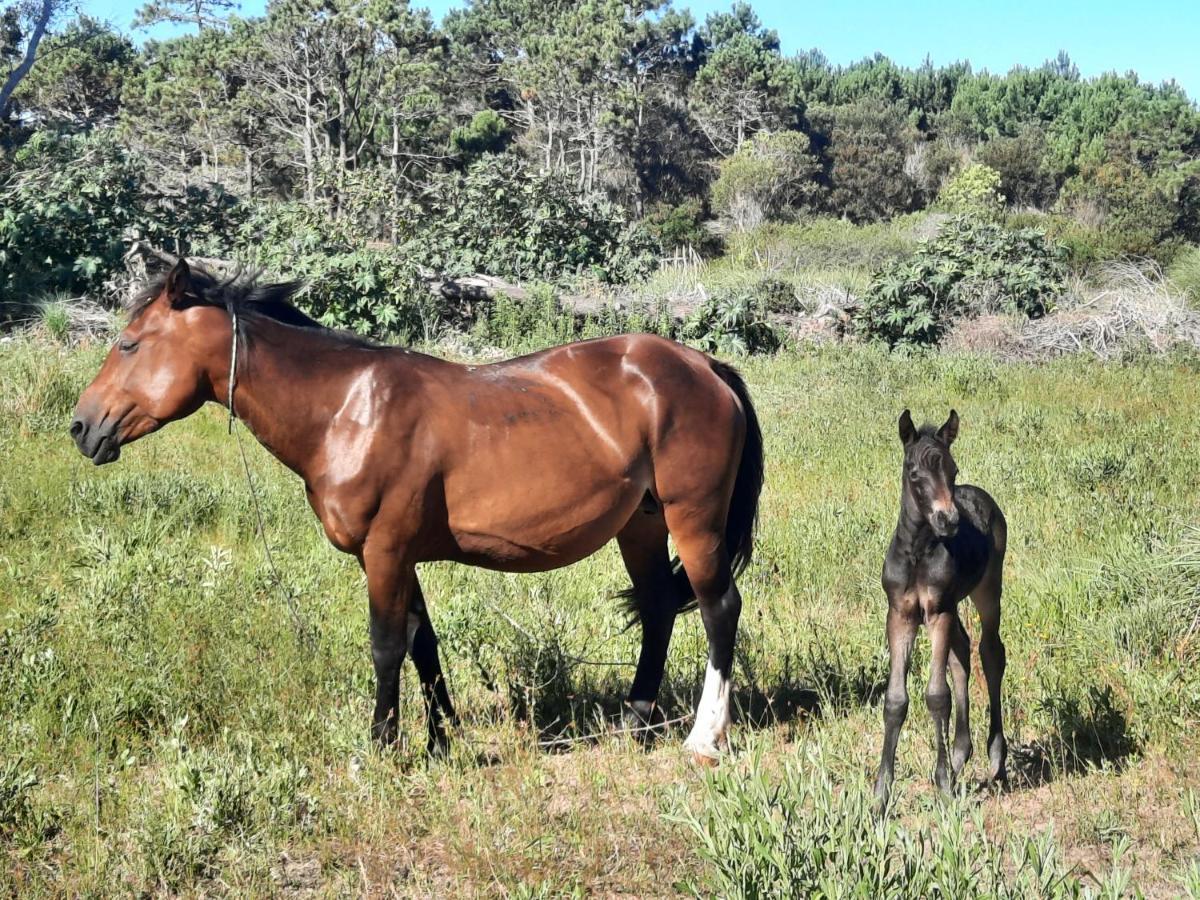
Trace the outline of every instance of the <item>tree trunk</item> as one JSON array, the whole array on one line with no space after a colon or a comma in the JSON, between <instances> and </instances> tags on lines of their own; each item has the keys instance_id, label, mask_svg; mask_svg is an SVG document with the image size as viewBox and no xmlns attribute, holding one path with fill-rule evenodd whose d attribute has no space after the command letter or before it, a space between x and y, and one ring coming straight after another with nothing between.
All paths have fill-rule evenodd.
<instances>
[{"instance_id":1,"label":"tree trunk","mask_svg":"<svg viewBox=\"0 0 1200 900\"><path fill-rule=\"evenodd\" d=\"M20 63L9 74L0 90L0 117L5 116L11 96L21 81L28 73L34 64L38 47L54 12L54 0L43 0L33 30L26 47L25 53Z\"/></svg>"}]
</instances>

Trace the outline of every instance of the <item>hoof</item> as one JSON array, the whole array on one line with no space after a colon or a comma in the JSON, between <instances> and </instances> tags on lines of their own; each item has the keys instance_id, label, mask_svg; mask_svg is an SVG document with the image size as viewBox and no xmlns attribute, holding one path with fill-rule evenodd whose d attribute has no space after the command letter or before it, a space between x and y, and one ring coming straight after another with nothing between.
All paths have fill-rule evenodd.
<instances>
[{"instance_id":1,"label":"hoof","mask_svg":"<svg viewBox=\"0 0 1200 900\"><path fill-rule=\"evenodd\" d=\"M692 750L692 759L694 764L702 768L716 768L719 764L719 758Z\"/></svg>"},{"instance_id":2,"label":"hoof","mask_svg":"<svg viewBox=\"0 0 1200 900\"><path fill-rule=\"evenodd\" d=\"M643 701L627 701L622 713L622 726L632 737L648 744L665 731L665 716L661 709L655 703Z\"/></svg>"}]
</instances>

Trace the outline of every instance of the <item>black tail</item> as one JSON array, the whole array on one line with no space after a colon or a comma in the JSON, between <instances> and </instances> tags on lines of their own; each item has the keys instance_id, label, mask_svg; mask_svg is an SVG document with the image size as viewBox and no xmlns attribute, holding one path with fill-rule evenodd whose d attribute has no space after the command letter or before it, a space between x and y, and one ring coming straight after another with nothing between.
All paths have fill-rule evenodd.
<instances>
[{"instance_id":1,"label":"black tail","mask_svg":"<svg viewBox=\"0 0 1200 900\"><path fill-rule=\"evenodd\" d=\"M735 481L726 525L725 542L731 557L731 569L735 577L743 572L752 559L754 534L757 522L759 501L764 479L764 454L761 427L747 388L739 372L732 365L710 358L710 363L715 374L725 382L738 398L743 410L746 422L746 437ZM678 612L684 612L696 608L695 593L679 560L676 556L672 561L673 577L679 605ZM638 600L631 589L620 593L625 600L634 619L639 615Z\"/></svg>"}]
</instances>

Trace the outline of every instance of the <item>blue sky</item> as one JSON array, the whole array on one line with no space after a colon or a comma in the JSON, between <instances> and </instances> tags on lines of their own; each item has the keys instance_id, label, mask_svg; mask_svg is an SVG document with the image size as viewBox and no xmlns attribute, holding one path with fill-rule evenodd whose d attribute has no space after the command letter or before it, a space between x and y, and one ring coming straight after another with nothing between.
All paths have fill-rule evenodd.
<instances>
[{"instance_id":1,"label":"blue sky","mask_svg":"<svg viewBox=\"0 0 1200 900\"><path fill-rule=\"evenodd\" d=\"M1132 69L1148 81L1177 80L1193 98L1200 97L1200 2L1196 0L1142 0L1138 3L1107 0L1007 0L1003 2L932 0L850 0L846 2L802 3L797 0L751 0L763 23L778 30L786 53L818 47L835 63L848 63L879 51L903 65L918 65L928 54L937 65L965 58L978 68L1003 73L1014 65L1036 66L1065 48L1085 76ZM142 0L81 0L84 11L127 29ZM698 21L711 11L728 9L732 0L684 2L677 0L677 6L690 8ZM447 0L425 3L415 0L414 6L428 6L438 18L458 3ZM242 14L261 14L266 0L243 0Z\"/></svg>"}]
</instances>

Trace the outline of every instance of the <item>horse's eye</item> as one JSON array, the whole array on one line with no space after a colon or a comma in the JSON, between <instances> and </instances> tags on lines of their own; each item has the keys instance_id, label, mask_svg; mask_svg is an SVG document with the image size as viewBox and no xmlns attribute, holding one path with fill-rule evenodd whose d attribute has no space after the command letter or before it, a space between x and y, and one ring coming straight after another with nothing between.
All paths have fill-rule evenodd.
<instances>
[{"instance_id":1,"label":"horse's eye","mask_svg":"<svg viewBox=\"0 0 1200 900\"><path fill-rule=\"evenodd\" d=\"M131 353L135 352L138 346L138 342L129 340L121 340L118 345L119 350L124 353Z\"/></svg>"}]
</instances>

